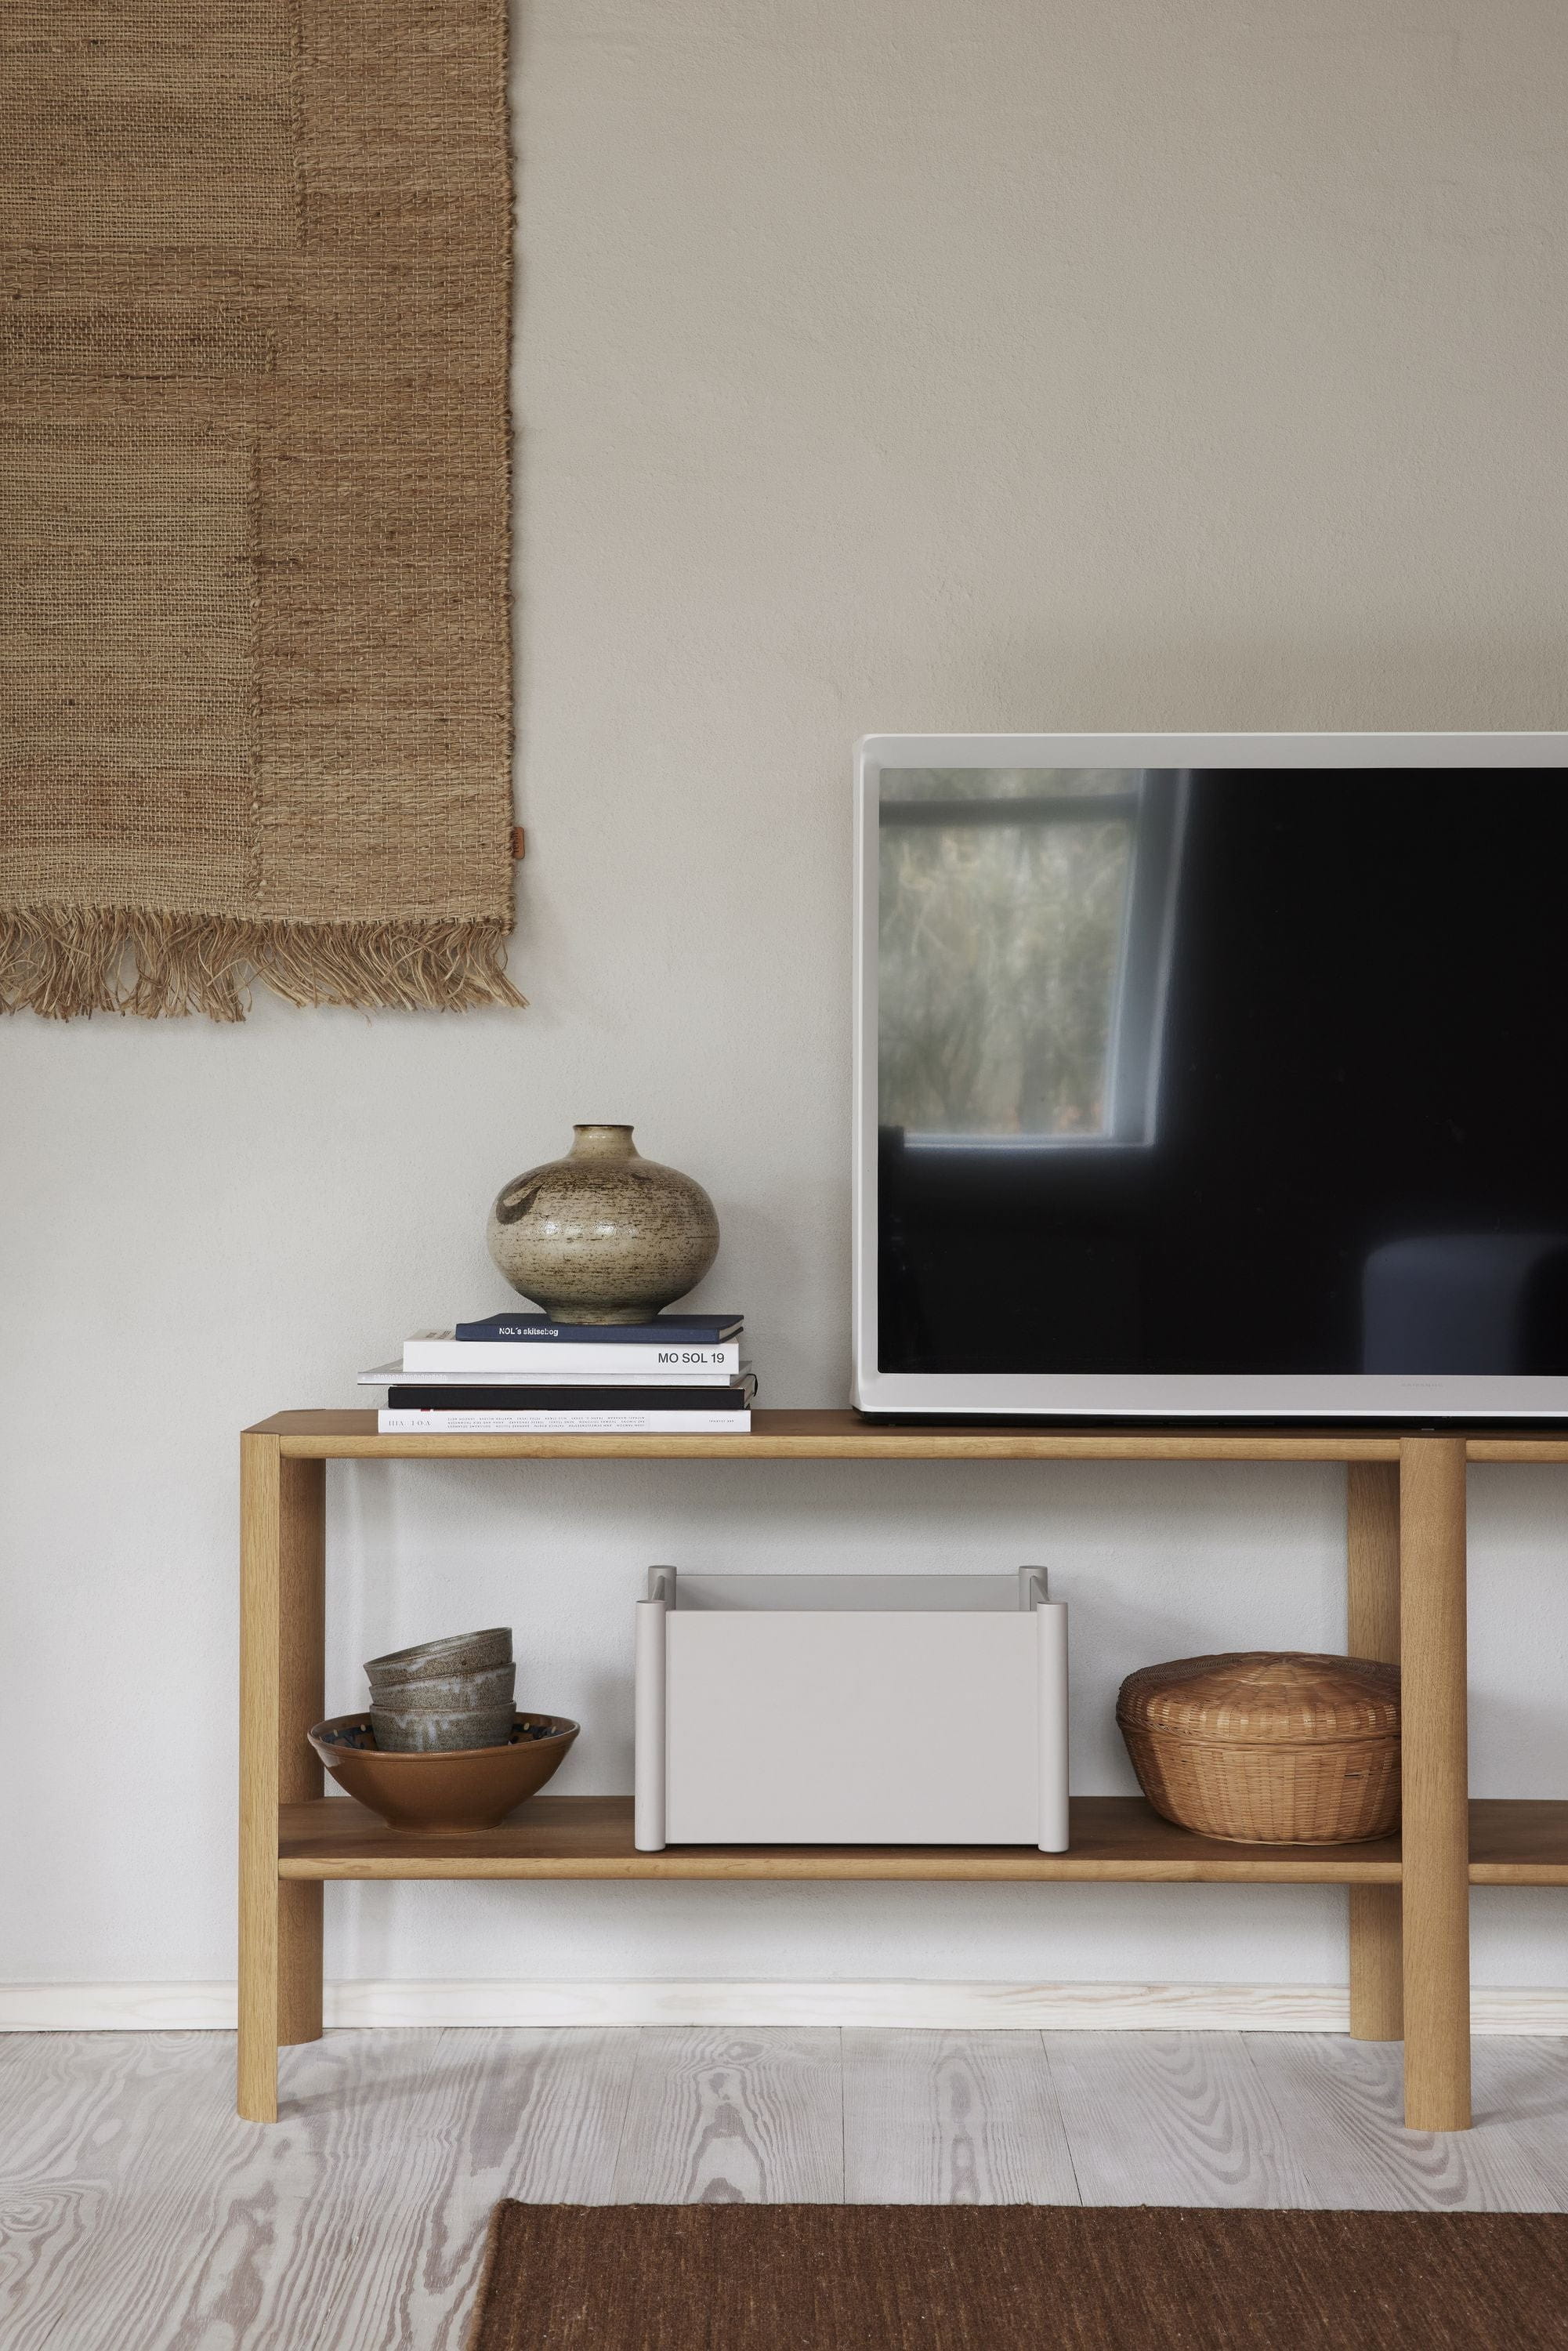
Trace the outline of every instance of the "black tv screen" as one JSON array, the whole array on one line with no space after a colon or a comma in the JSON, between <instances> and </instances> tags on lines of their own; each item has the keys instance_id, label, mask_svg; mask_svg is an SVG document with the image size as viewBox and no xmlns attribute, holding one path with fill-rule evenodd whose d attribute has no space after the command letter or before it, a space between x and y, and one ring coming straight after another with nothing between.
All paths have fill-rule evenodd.
<instances>
[{"instance_id":1,"label":"black tv screen","mask_svg":"<svg viewBox=\"0 0 1568 2351\"><path fill-rule=\"evenodd\" d=\"M991 1409L1065 1405L1061 1382L1079 1383L1098 1409L1149 1409L1159 1383L1202 1382L1212 1410L1310 1409L1555 1411L1559 1400L1536 1382L1568 1380L1568 1097L1556 1036L1568 1005L1568 791L1560 768L1403 765L1166 768L880 768L875 798L874 1373L902 1383L983 1383Z\"/></svg>"}]
</instances>

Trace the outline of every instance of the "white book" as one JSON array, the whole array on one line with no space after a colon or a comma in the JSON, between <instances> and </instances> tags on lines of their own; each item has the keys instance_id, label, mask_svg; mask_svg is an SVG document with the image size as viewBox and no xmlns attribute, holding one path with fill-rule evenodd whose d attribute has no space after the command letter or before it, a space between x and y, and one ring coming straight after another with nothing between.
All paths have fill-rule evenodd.
<instances>
[{"instance_id":1,"label":"white book","mask_svg":"<svg viewBox=\"0 0 1568 2351\"><path fill-rule=\"evenodd\" d=\"M595 1375L581 1370L467 1370L413 1371L402 1363L389 1363L360 1373L356 1384L374 1387L407 1384L432 1386L543 1387L562 1385L667 1388L672 1385L720 1385L750 1373L750 1363L742 1362L737 1372L730 1369L665 1371L616 1371ZM465 1355L474 1351L465 1346Z\"/></svg>"},{"instance_id":2,"label":"white book","mask_svg":"<svg viewBox=\"0 0 1568 2351\"><path fill-rule=\"evenodd\" d=\"M381 1434L476 1435L652 1435L678 1436L748 1433L752 1423L749 1410L727 1411L632 1410L616 1411L503 1410L481 1411L382 1409L378 1413L378 1429Z\"/></svg>"},{"instance_id":3,"label":"white book","mask_svg":"<svg viewBox=\"0 0 1568 2351\"><path fill-rule=\"evenodd\" d=\"M617 1384L626 1373L661 1379L689 1380L693 1374L728 1376L740 1370L739 1342L664 1346L643 1343L458 1341L447 1334L420 1334L404 1341L400 1377L447 1374L469 1384L489 1384L497 1374L538 1376L542 1382L591 1374L595 1384Z\"/></svg>"}]
</instances>

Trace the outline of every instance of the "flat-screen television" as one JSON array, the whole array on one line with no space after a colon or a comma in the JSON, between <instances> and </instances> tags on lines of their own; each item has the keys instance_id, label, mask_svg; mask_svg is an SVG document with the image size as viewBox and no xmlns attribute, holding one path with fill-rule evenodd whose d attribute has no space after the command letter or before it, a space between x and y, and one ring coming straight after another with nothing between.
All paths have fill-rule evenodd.
<instances>
[{"instance_id":1,"label":"flat-screen television","mask_svg":"<svg viewBox=\"0 0 1568 2351\"><path fill-rule=\"evenodd\" d=\"M868 1413L1063 1418L1440 1421L1568 1417L1568 734L873 737L859 746L854 1215L855 1401Z\"/></svg>"}]
</instances>

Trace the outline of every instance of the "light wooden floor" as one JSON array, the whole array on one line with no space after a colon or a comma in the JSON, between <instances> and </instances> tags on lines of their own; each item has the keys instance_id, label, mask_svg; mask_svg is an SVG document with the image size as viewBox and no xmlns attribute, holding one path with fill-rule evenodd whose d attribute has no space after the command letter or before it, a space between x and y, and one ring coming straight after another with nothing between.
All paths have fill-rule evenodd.
<instances>
[{"instance_id":1,"label":"light wooden floor","mask_svg":"<svg viewBox=\"0 0 1568 2351\"><path fill-rule=\"evenodd\" d=\"M473 2296L484 2226L497 2197L550 2200L999 2201L1568 2210L1568 2042L1490 2039L1476 2044L1477 2129L1448 2138L1405 2132L1399 2122L1399 2050L1324 2035L731 2031L345 2031L285 2056L285 2120L267 2129L232 2117L233 2041L217 2034L0 2036L0 2346L15 2351L458 2351Z\"/></svg>"}]
</instances>

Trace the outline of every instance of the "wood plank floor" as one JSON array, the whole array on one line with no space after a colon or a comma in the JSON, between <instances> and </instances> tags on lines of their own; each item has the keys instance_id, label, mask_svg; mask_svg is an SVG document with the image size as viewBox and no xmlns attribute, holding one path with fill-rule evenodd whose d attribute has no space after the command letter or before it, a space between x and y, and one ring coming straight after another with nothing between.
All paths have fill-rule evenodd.
<instances>
[{"instance_id":1,"label":"wood plank floor","mask_svg":"<svg viewBox=\"0 0 1568 2351\"><path fill-rule=\"evenodd\" d=\"M1475 2044L1477 2129L1449 2137L1406 2132L1399 2123L1399 2049L1317 2034L662 2030L341 2032L286 2055L284 2120L268 2129L233 2118L233 2041L223 2034L0 2035L0 2345L16 2351L460 2351L490 2207L502 2195L545 2201L1000 2201L1568 2210L1568 2043L1492 2038Z\"/></svg>"}]
</instances>

